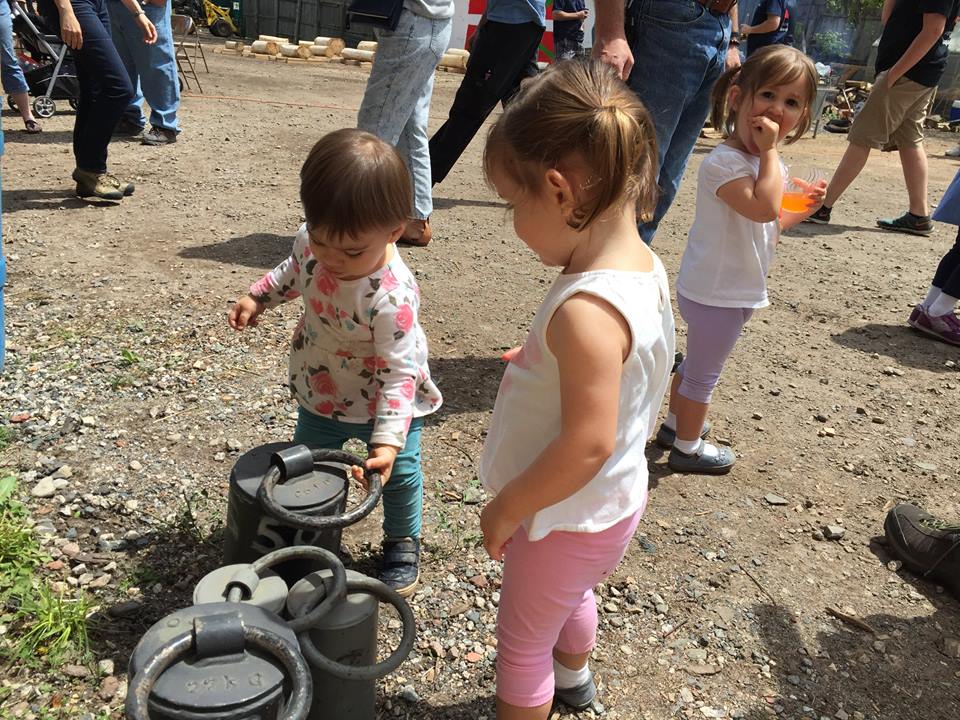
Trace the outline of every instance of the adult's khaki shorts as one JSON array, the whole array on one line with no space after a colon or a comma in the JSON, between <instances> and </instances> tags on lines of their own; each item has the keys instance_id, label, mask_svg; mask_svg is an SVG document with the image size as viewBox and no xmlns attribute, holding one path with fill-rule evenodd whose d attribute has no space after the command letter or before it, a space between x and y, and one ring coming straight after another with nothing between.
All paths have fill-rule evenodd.
<instances>
[{"instance_id":1,"label":"adult's khaki shorts","mask_svg":"<svg viewBox=\"0 0 960 720\"><path fill-rule=\"evenodd\" d=\"M922 85L902 76L891 88L886 88L885 72L877 75L873 88L864 105L849 129L848 141L854 144L875 149L916 146L924 140L923 124L935 93L935 88Z\"/></svg>"}]
</instances>

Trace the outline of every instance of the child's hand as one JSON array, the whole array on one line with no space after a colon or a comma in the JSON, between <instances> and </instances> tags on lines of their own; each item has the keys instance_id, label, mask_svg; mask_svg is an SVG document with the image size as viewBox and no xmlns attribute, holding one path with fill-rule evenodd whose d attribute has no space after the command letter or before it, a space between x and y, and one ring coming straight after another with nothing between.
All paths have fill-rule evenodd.
<instances>
[{"instance_id":1,"label":"child's hand","mask_svg":"<svg viewBox=\"0 0 960 720\"><path fill-rule=\"evenodd\" d=\"M249 295L245 295L237 301L228 313L228 321L230 326L235 330L240 331L249 326L257 326L259 315L263 313L265 309L265 304Z\"/></svg>"},{"instance_id":2,"label":"child's hand","mask_svg":"<svg viewBox=\"0 0 960 720\"><path fill-rule=\"evenodd\" d=\"M508 363L512 361L520 352L523 346L517 346L508 350L501 355L501 360Z\"/></svg>"},{"instance_id":3,"label":"child's hand","mask_svg":"<svg viewBox=\"0 0 960 720\"><path fill-rule=\"evenodd\" d=\"M756 116L751 119L750 134L759 151L763 151L773 149L776 145L779 133L779 125L768 118L764 116Z\"/></svg>"},{"instance_id":4,"label":"child's hand","mask_svg":"<svg viewBox=\"0 0 960 720\"><path fill-rule=\"evenodd\" d=\"M494 498L491 502L486 505L481 513L481 525L484 547L491 559L502 562L505 548L520 525L520 521L511 518L501 510L498 498Z\"/></svg>"},{"instance_id":5,"label":"child's hand","mask_svg":"<svg viewBox=\"0 0 960 720\"><path fill-rule=\"evenodd\" d=\"M368 458L364 464L366 470L379 472L381 479L381 486L386 486L390 478L392 470L399 448L388 445L376 445L371 448ZM369 490L362 468L354 466L352 470L353 477Z\"/></svg>"}]
</instances>

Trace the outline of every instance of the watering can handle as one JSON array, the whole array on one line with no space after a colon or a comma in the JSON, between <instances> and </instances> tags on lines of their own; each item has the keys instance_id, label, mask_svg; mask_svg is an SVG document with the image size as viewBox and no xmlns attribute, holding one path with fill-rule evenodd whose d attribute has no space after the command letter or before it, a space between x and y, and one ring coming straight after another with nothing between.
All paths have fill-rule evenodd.
<instances>
[{"instance_id":1,"label":"watering can handle","mask_svg":"<svg viewBox=\"0 0 960 720\"><path fill-rule=\"evenodd\" d=\"M310 709L313 695L313 683L309 668L295 646L288 640L277 634L255 626L243 625L243 638L245 646L251 646L281 661L291 682L289 699L279 720L305 720ZM141 671L132 678L125 705L126 716L131 720L150 720L149 709L149 698L158 679L173 664L191 654L195 649L195 629L174 637L170 642L159 648L147 659Z\"/></svg>"},{"instance_id":2,"label":"watering can handle","mask_svg":"<svg viewBox=\"0 0 960 720\"><path fill-rule=\"evenodd\" d=\"M391 655L381 662L362 666L346 665L332 660L321 653L312 640L308 630L299 634L298 638L302 654L313 667L345 680L374 680L384 677L398 668L409 654L415 642L416 628L414 615L409 605L397 592L382 582L371 578L366 577L358 579L347 579L347 593L367 593L386 603L393 605L398 612L403 626L402 635L397 647ZM310 607L311 603L304 605L304 611Z\"/></svg>"},{"instance_id":3,"label":"watering can handle","mask_svg":"<svg viewBox=\"0 0 960 720\"><path fill-rule=\"evenodd\" d=\"M253 562L250 567L259 576L269 567L291 560L316 560L323 568L332 571L332 587L328 590L324 582L309 599L308 606L313 608L310 612L290 620L287 624L295 633L314 626L334 607L346 597L348 584L346 572L340 559L332 552L323 548L312 546L292 546L273 551Z\"/></svg>"},{"instance_id":4,"label":"watering can handle","mask_svg":"<svg viewBox=\"0 0 960 720\"><path fill-rule=\"evenodd\" d=\"M286 509L275 500L274 491L282 476L280 468L274 462L263 478L257 493L258 500L266 512L274 518L290 526L303 529L320 531L341 528L354 524L368 515L379 501L382 494L382 488L379 472L364 470L368 485L368 493L366 498L353 510L334 516L314 516L300 514ZM363 467L363 461L353 454L337 450L311 449L313 463L333 462L353 466Z\"/></svg>"}]
</instances>

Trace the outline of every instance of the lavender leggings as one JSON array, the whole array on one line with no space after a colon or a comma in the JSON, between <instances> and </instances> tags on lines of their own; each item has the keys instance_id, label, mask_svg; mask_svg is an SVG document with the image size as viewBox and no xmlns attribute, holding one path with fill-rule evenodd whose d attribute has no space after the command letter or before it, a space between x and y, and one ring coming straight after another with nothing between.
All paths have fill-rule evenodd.
<instances>
[{"instance_id":1,"label":"lavender leggings","mask_svg":"<svg viewBox=\"0 0 960 720\"><path fill-rule=\"evenodd\" d=\"M687 399L701 403L709 403L714 389L717 384L725 362L740 336L744 326L753 314L753 308L734 308L705 305L689 299L678 293L678 305L681 316L688 326L686 355L677 372L682 378L678 393Z\"/></svg>"}]
</instances>

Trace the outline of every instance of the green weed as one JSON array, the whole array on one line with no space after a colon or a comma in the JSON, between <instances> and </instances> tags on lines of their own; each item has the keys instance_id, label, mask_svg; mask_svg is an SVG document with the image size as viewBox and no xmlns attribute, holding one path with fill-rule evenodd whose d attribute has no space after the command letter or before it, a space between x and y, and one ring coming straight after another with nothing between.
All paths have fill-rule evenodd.
<instances>
[{"instance_id":1,"label":"green weed","mask_svg":"<svg viewBox=\"0 0 960 720\"><path fill-rule=\"evenodd\" d=\"M90 600L83 594L71 599L52 590L47 583L41 582L33 593L22 598L22 603L14 617L14 624L20 626L15 634L11 654L15 658L30 665L36 658L44 658L52 665L58 665L66 659L89 661L90 652L87 628L87 617L92 607Z\"/></svg>"},{"instance_id":2,"label":"green weed","mask_svg":"<svg viewBox=\"0 0 960 720\"><path fill-rule=\"evenodd\" d=\"M143 360L134 351L125 348L121 350L121 364L129 367L140 363Z\"/></svg>"},{"instance_id":3,"label":"green weed","mask_svg":"<svg viewBox=\"0 0 960 720\"><path fill-rule=\"evenodd\" d=\"M11 475L0 478L0 601L13 593L20 594L29 591L33 574L39 565L49 559L42 551L34 533L26 524L27 514L23 507L12 498L16 487L16 477Z\"/></svg>"},{"instance_id":4,"label":"green weed","mask_svg":"<svg viewBox=\"0 0 960 720\"><path fill-rule=\"evenodd\" d=\"M0 452L6 449L12 442L16 434L14 430L7 426L0 426Z\"/></svg>"}]
</instances>

